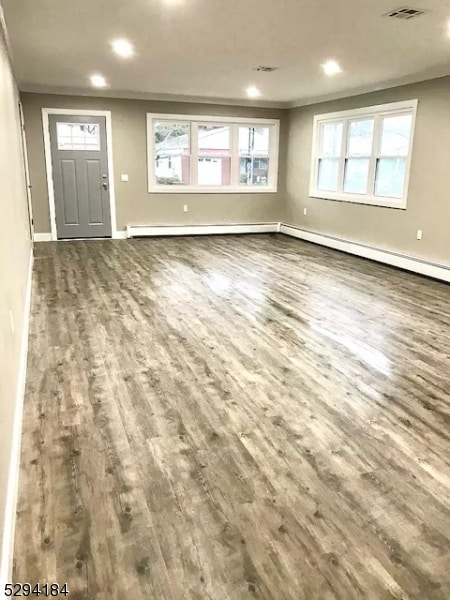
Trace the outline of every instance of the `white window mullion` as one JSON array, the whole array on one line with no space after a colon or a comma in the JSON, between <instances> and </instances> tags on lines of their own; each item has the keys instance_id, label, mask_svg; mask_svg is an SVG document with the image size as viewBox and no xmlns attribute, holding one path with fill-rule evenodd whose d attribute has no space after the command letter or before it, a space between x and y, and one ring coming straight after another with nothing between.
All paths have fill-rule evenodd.
<instances>
[{"instance_id":1,"label":"white window mullion","mask_svg":"<svg viewBox=\"0 0 450 600\"><path fill-rule=\"evenodd\" d=\"M269 132L269 153L267 157L269 166L268 179L269 186L275 188L277 187L278 173L278 157L279 137L279 133L278 128L274 127L270 127Z\"/></svg>"},{"instance_id":2,"label":"white window mullion","mask_svg":"<svg viewBox=\"0 0 450 600\"><path fill-rule=\"evenodd\" d=\"M382 119L380 115L375 116L373 133L372 148L371 155L369 163L368 186L367 192L371 197L374 193L375 181L377 164L381 143Z\"/></svg>"},{"instance_id":3,"label":"white window mullion","mask_svg":"<svg viewBox=\"0 0 450 600\"><path fill-rule=\"evenodd\" d=\"M230 150L231 164L230 183L231 187L238 187L239 183L240 162L239 151L239 125L234 124L230 126Z\"/></svg>"},{"instance_id":4,"label":"white window mullion","mask_svg":"<svg viewBox=\"0 0 450 600\"><path fill-rule=\"evenodd\" d=\"M320 123L314 126L313 134L312 153L312 159L311 164L312 178L311 182L315 182L313 186L310 182L310 195L314 189L318 189L319 179L319 166L321 157L322 137L322 129Z\"/></svg>"},{"instance_id":5,"label":"white window mullion","mask_svg":"<svg viewBox=\"0 0 450 600\"><path fill-rule=\"evenodd\" d=\"M191 122L190 127L190 186L197 186L198 182L198 122Z\"/></svg>"},{"instance_id":6,"label":"white window mullion","mask_svg":"<svg viewBox=\"0 0 450 600\"><path fill-rule=\"evenodd\" d=\"M341 194L343 189L344 183L345 171L345 167L348 149L349 122L349 119L345 119L343 122L342 138L341 143L341 150L339 164L338 177L337 192Z\"/></svg>"}]
</instances>

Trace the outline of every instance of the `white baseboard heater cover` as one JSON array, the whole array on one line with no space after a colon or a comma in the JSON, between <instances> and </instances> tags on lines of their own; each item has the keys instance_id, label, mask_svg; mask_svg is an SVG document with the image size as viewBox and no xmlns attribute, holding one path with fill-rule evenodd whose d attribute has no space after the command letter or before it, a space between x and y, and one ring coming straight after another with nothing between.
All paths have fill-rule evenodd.
<instances>
[{"instance_id":1,"label":"white baseboard heater cover","mask_svg":"<svg viewBox=\"0 0 450 600\"><path fill-rule=\"evenodd\" d=\"M127 225L127 238L140 237L175 236L212 235L229 234L262 233L273 233L279 231L280 224L276 222L271 222L267 223L243 224L198 225L157 225L153 226L139 225Z\"/></svg>"}]
</instances>

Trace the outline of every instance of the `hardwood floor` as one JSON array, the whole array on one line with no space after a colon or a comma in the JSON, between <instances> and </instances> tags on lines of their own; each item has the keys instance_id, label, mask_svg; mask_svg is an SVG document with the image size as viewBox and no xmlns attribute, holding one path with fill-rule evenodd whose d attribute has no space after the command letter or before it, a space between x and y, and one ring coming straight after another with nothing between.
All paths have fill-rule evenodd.
<instances>
[{"instance_id":1,"label":"hardwood floor","mask_svg":"<svg viewBox=\"0 0 450 600\"><path fill-rule=\"evenodd\" d=\"M450 600L450 286L279 235L261 235L38 244L36 249L30 345L15 556L15 581L68 583L70 600L238 600L243 599L308 600L355 599Z\"/></svg>"}]
</instances>

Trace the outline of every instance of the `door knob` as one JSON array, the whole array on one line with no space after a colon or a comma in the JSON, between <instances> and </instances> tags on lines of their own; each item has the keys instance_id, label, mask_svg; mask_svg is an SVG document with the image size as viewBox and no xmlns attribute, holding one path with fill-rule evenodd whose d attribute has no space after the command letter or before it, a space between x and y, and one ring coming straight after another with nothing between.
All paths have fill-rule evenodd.
<instances>
[{"instance_id":1,"label":"door knob","mask_svg":"<svg viewBox=\"0 0 450 600\"><path fill-rule=\"evenodd\" d=\"M106 182L104 182L102 183L103 189L107 191L108 189L108 183Z\"/></svg>"}]
</instances>

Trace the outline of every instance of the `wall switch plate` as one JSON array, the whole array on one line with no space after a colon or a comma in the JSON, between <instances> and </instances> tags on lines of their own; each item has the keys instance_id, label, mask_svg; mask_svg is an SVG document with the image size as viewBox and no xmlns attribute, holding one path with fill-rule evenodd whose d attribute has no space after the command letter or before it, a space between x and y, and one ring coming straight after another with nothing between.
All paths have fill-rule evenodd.
<instances>
[{"instance_id":1,"label":"wall switch plate","mask_svg":"<svg viewBox=\"0 0 450 600\"><path fill-rule=\"evenodd\" d=\"M417 232L417 240L422 240L422 233L423 233L421 229L418 229Z\"/></svg>"},{"instance_id":2,"label":"wall switch plate","mask_svg":"<svg viewBox=\"0 0 450 600\"><path fill-rule=\"evenodd\" d=\"M188 206L186 203L183 208L184 212L188 212Z\"/></svg>"},{"instance_id":3,"label":"wall switch plate","mask_svg":"<svg viewBox=\"0 0 450 600\"><path fill-rule=\"evenodd\" d=\"M128 174L121 174L121 181L124 182L128 182L129 180Z\"/></svg>"},{"instance_id":4,"label":"wall switch plate","mask_svg":"<svg viewBox=\"0 0 450 600\"><path fill-rule=\"evenodd\" d=\"M305 215L307 215L307 209L305 206L303 213Z\"/></svg>"}]
</instances>

